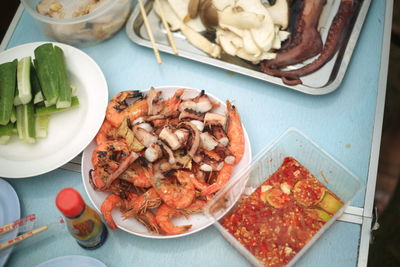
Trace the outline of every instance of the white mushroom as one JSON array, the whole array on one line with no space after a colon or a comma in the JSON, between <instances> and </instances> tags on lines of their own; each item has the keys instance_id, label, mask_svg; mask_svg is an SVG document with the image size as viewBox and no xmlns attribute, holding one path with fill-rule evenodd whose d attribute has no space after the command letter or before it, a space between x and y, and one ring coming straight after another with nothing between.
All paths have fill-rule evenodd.
<instances>
[{"instance_id":1,"label":"white mushroom","mask_svg":"<svg viewBox=\"0 0 400 267\"><path fill-rule=\"evenodd\" d=\"M279 25L281 29L287 29L289 22L289 9L288 5L287 0L276 0L275 4L274 5L270 5L266 2L264 5L268 11L275 25Z\"/></svg>"},{"instance_id":2,"label":"white mushroom","mask_svg":"<svg viewBox=\"0 0 400 267\"><path fill-rule=\"evenodd\" d=\"M182 22L175 13L173 9L171 7L167 0L159 0L160 6L164 13L167 21L170 26L170 30L173 31L175 31L179 30L182 24ZM158 5L153 5L155 6L155 10L158 16L161 17L161 13L159 9L158 10Z\"/></svg>"},{"instance_id":3,"label":"white mushroom","mask_svg":"<svg viewBox=\"0 0 400 267\"><path fill-rule=\"evenodd\" d=\"M274 49L280 49L281 47L282 42L286 40L290 34L289 32L285 31L281 31L279 28L279 26L275 26L275 36L272 47Z\"/></svg>"},{"instance_id":4,"label":"white mushroom","mask_svg":"<svg viewBox=\"0 0 400 267\"><path fill-rule=\"evenodd\" d=\"M216 9L220 11L221 11L229 7L230 6L234 5L235 1L236 0L213 0L213 4Z\"/></svg>"},{"instance_id":5,"label":"white mushroom","mask_svg":"<svg viewBox=\"0 0 400 267\"><path fill-rule=\"evenodd\" d=\"M264 19L265 15L248 12L240 8L235 7L231 6L226 8L222 11L218 13L219 19L220 24L230 25L239 29L249 29L256 28L260 27Z\"/></svg>"},{"instance_id":6,"label":"white mushroom","mask_svg":"<svg viewBox=\"0 0 400 267\"><path fill-rule=\"evenodd\" d=\"M242 44L240 47L244 46L243 45L243 42L241 38L233 32L221 29L218 29L216 33L216 40L218 44L220 44L224 52L232 56L236 56L236 53L239 48L235 43L234 39L239 39Z\"/></svg>"},{"instance_id":7,"label":"white mushroom","mask_svg":"<svg viewBox=\"0 0 400 267\"><path fill-rule=\"evenodd\" d=\"M219 16L218 11L214 6L212 2L212 0L202 0L199 6L199 13L201 21L206 28L207 29L213 29L218 26L219 22Z\"/></svg>"},{"instance_id":8,"label":"white mushroom","mask_svg":"<svg viewBox=\"0 0 400 267\"><path fill-rule=\"evenodd\" d=\"M205 27L201 22L199 17L190 20L186 23L183 22L187 14L189 1L185 0L160 0L161 8L163 9L166 19L171 26L172 30L180 30L189 42L202 51L215 58L219 58L221 54L221 50L220 46L213 43L199 33L205 31ZM156 13L160 16L160 10L156 9Z\"/></svg>"},{"instance_id":9,"label":"white mushroom","mask_svg":"<svg viewBox=\"0 0 400 267\"><path fill-rule=\"evenodd\" d=\"M247 54L251 55L256 58L263 52L256 43L251 32L251 30L244 30L243 33L243 49Z\"/></svg>"},{"instance_id":10,"label":"white mushroom","mask_svg":"<svg viewBox=\"0 0 400 267\"><path fill-rule=\"evenodd\" d=\"M198 13L199 7L201 0L189 0L188 7L188 17L189 19L193 19L197 17Z\"/></svg>"},{"instance_id":11,"label":"white mushroom","mask_svg":"<svg viewBox=\"0 0 400 267\"><path fill-rule=\"evenodd\" d=\"M180 21L183 22L188 13L189 1L187 0L167 0L171 8ZM186 22L187 26L194 30L196 32L201 32L205 31L205 28L201 21L199 17L197 15L197 17Z\"/></svg>"},{"instance_id":12,"label":"white mushroom","mask_svg":"<svg viewBox=\"0 0 400 267\"><path fill-rule=\"evenodd\" d=\"M188 41L198 48L212 57L217 58L219 58L221 54L221 50L220 46L212 43L206 38L189 27L183 24L181 27L181 32L184 34Z\"/></svg>"},{"instance_id":13,"label":"white mushroom","mask_svg":"<svg viewBox=\"0 0 400 267\"><path fill-rule=\"evenodd\" d=\"M256 28L250 29L252 36L255 42L260 49L264 51L268 51L272 46L272 42L274 38L275 34L274 28L274 24L270 15L266 8L263 5L260 0L237 0L236 5L241 7L243 10L261 15L264 15L264 19L260 27Z\"/></svg>"},{"instance_id":14,"label":"white mushroom","mask_svg":"<svg viewBox=\"0 0 400 267\"><path fill-rule=\"evenodd\" d=\"M249 61L253 63L253 64L257 64L262 60L273 59L276 57L276 53L269 52L265 52L260 55L261 56L256 57L253 55L249 54L243 49L239 49L237 52L237 56L241 58Z\"/></svg>"}]
</instances>

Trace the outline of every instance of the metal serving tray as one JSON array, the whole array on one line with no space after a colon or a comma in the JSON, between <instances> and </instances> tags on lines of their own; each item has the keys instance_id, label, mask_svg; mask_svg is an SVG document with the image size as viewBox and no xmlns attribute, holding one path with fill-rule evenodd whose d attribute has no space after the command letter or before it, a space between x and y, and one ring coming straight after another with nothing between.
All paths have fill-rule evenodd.
<instances>
[{"instance_id":1,"label":"metal serving tray","mask_svg":"<svg viewBox=\"0 0 400 267\"><path fill-rule=\"evenodd\" d=\"M306 76L301 77L303 84L293 86L289 86L283 83L280 78L274 77L261 72L258 67L239 58L224 54L218 59L212 58L189 43L180 32L174 32L173 35L179 54L178 56L197 61L262 80L308 94L315 95L321 95L330 93L337 89L340 85L343 79L358 38L369 7L371 0L354 0L358 3L354 21L351 25L352 29L342 46L333 58L321 68L313 73ZM129 38L134 42L140 45L152 48L138 4L133 11L126 25L126 32ZM159 50L168 53L173 54L161 21L153 9L154 0L147 0L144 5L153 34ZM332 21L338 9L340 2L339 0L327 0L327 1L320 19L318 27L323 40L325 40ZM316 58L311 58L304 63L310 62ZM299 65L289 67L296 68L303 64Z\"/></svg>"}]
</instances>

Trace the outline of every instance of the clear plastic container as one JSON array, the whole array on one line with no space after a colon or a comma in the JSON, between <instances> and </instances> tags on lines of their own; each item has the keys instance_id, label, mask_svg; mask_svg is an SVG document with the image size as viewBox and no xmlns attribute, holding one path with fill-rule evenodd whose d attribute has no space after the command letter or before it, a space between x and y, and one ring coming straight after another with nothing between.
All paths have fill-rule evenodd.
<instances>
[{"instance_id":1,"label":"clear plastic container","mask_svg":"<svg viewBox=\"0 0 400 267\"><path fill-rule=\"evenodd\" d=\"M130 13L132 5L132 0L101 0L96 8L87 14L82 16L77 16L70 18L72 16L66 16L63 18L56 18L40 14L38 11L37 6L41 0L21 0L25 8L42 29L47 36L57 41L77 46L87 46L101 42L113 36L124 24ZM56 2L62 5L68 3L66 0L44 0L47 2ZM72 14L74 6L65 6L66 13ZM69 2L70 3L76 4L80 1L74 0Z\"/></svg>"},{"instance_id":2,"label":"clear plastic container","mask_svg":"<svg viewBox=\"0 0 400 267\"><path fill-rule=\"evenodd\" d=\"M271 145L258 154L247 169L242 170L237 176L232 178L229 184L223 188L207 206L205 210L205 214L216 220L215 225L227 241L241 253L249 262L255 266L264 266L264 264L260 261L248 250L232 235L222 226L219 220L234 210L235 205L239 199L248 196L274 173L281 165L285 157L293 157L321 182L324 185L345 203L322 227L289 262L287 266L293 265L334 222L337 218L341 216L362 185L358 178L321 148L305 136L298 130L294 128L290 128Z\"/></svg>"}]
</instances>

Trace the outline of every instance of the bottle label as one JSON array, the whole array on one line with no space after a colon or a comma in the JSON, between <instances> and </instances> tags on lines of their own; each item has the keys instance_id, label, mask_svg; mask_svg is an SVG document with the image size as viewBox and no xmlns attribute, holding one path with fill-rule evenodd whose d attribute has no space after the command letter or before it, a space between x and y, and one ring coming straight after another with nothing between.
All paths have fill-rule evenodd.
<instances>
[{"instance_id":1,"label":"bottle label","mask_svg":"<svg viewBox=\"0 0 400 267\"><path fill-rule=\"evenodd\" d=\"M94 221L89 219L79 224L76 224L72 225L73 229L72 228L73 234L74 235L83 238L87 237L88 236L93 232L95 224Z\"/></svg>"},{"instance_id":2,"label":"bottle label","mask_svg":"<svg viewBox=\"0 0 400 267\"><path fill-rule=\"evenodd\" d=\"M101 243L105 241L104 236L106 229L104 225L101 221L100 216L93 210L89 207L87 205L84 211L78 218L70 219L66 219L69 232L70 232L81 246L85 248L96 248Z\"/></svg>"}]
</instances>

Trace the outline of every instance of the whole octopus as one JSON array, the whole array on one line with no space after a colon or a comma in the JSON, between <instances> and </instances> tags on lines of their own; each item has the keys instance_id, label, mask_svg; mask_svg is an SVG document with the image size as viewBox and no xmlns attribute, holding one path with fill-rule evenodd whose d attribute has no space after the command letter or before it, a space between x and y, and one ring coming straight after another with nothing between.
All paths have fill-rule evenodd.
<instances>
[{"instance_id":1,"label":"whole octopus","mask_svg":"<svg viewBox=\"0 0 400 267\"><path fill-rule=\"evenodd\" d=\"M348 33L349 25L353 18L357 4L355 0L341 0L339 8L331 24L325 44L322 43L321 37L317 29L319 19L327 0L305 0L303 1L296 1L295 5L300 10L294 10L297 15L293 30L293 33L288 42L277 54L275 59L270 60L266 60L260 63L260 68L264 73L281 78L284 83L288 85L296 85L302 83L300 77L307 75L319 69L331 60L343 43L344 39ZM285 67L303 62L307 59L318 55L318 57L312 62L297 69L289 70L284 70Z\"/></svg>"},{"instance_id":2,"label":"whole octopus","mask_svg":"<svg viewBox=\"0 0 400 267\"><path fill-rule=\"evenodd\" d=\"M174 217L185 216L202 211L206 203L229 181L234 167L243 157L245 146L243 129L237 108L228 101L225 115L213 111L220 103L213 103L204 90L193 98L183 98L186 89L176 90L173 96L167 99L162 99L162 92L151 88L147 95L137 91L124 91L114 96L107 106L105 119L95 139L97 146L93 151L91 160L93 167L89 174L91 186L96 190L109 193L100 208L106 222L111 229L116 229L117 225L111 214L113 209L119 209L125 219L134 218L154 233L168 235L178 235L189 230L192 225L174 225L171 220Z\"/></svg>"}]
</instances>

